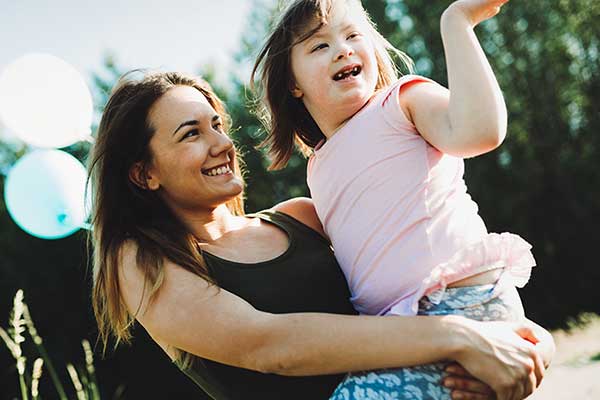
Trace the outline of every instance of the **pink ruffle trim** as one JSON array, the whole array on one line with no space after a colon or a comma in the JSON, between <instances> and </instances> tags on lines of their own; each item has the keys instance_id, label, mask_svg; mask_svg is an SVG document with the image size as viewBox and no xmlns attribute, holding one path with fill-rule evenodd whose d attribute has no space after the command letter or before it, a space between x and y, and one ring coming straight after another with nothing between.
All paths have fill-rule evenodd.
<instances>
[{"instance_id":1,"label":"pink ruffle trim","mask_svg":"<svg viewBox=\"0 0 600 400\"><path fill-rule=\"evenodd\" d=\"M521 288L530 280L531 270L536 264L535 260L531 251L532 246L520 236L506 232L501 234L493 233L489 234L479 242L468 246L460 250L447 262L438 265L424 281L413 297L412 309L415 313L418 301L423 295L431 295L435 292L442 293L449 284L473 275L499 268L505 268L501 278L504 282L508 279L512 285Z\"/></svg>"}]
</instances>

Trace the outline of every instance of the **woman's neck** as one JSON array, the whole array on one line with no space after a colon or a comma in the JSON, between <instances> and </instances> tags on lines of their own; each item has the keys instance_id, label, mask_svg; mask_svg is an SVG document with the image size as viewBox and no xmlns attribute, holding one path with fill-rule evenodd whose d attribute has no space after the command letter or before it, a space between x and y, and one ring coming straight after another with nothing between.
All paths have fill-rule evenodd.
<instances>
[{"instance_id":1,"label":"woman's neck","mask_svg":"<svg viewBox=\"0 0 600 400\"><path fill-rule=\"evenodd\" d=\"M227 233L239 229L243 226L246 218L233 215L224 203L215 208L210 210L190 212L180 212L179 216L189 228L192 234L199 240L205 242L212 242L218 239Z\"/></svg>"}]
</instances>

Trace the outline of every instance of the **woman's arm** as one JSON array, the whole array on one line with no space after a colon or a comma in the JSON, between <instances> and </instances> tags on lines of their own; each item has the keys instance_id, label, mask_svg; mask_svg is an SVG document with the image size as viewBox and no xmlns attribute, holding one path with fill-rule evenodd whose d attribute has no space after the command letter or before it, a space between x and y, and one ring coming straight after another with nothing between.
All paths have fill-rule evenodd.
<instances>
[{"instance_id":1,"label":"woman's arm","mask_svg":"<svg viewBox=\"0 0 600 400\"><path fill-rule=\"evenodd\" d=\"M274 314L258 311L242 299L227 291L210 285L203 279L174 264L166 261L163 284L151 304L145 299L136 318L156 341L217 362L258 371L286 375L310 375L423 364L446 359L456 360L475 376L487 383L504 399L500 394L518 386L518 393L528 394L543 375L541 361L532 343L524 341L510 328L503 324L493 326L453 316L439 317L388 317L350 316L316 313ZM135 249L130 246L122 252L119 280L125 303L133 313L138 309L143 293L143 277L135 262Z\"/></svg>"},{"instance_id":2,"label":"woman's arm","mask_svg":"<svg viewBox=\"0 0 600 400\"><path fill-rule=\"evenodd\" d=\"M432 83L411 84L401 98L406 113L423 137L442 152L462 157L472 157L492 150L501 144L506 134L507 116L506 108L502 93L491 67L472 29L480 22L493 16L507 0L460 0L449 6L441 17L441 32L444 45L447 66L449 90Z\"/></svg>"}]
</instances>

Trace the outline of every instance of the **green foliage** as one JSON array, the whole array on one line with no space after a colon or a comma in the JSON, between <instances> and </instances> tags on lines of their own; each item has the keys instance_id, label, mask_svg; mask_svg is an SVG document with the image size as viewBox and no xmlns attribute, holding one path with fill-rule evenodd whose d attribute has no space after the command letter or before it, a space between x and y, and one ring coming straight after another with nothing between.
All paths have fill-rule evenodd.
<instances>
[{"instance_id":1,"label":"green foliage","mask_svg":"<svg viewBox=\"0 0 600 400\"><path fill-rule=\"evenodd\" d=\"M466 179L471 193L490 231L511 231L521 235L533 244L538 266L531 281L521 293L530 318L548 327L566 326L568 319L585 311L600 313L600 293L596 287L600 279L600 269L596 267L596 223L600 222L600 135L600 61L600 37L597 22L600 18L600 3L594 0L558 0L554 2L509 2L497 17L482 24L476 31L503 89L509 113L509 128L506 141L498 150L467 162ZM215 66L206 66L202 72L226 102L233 119L233 136L245 159L247 190L246 210L251 212L266 208L286 198L308 195L305 179L306 159L295 153L285 171L267 172L269 162L263 149L256 148L264 138L263 128L252 111L252 97L247 81L253 60L276 13L273 0L255 0L228 81L220 84L214 77ZM13 224L0 200L0 293L7 293L24 286L35 297L34 288L42 282L59 300L66 296L64 288L81 284L72 277L76 258L81 256L82 235L48 245L25 235ZM439 16L451 1L427 2L416 0L362 0L383 35L415 61L416 71L447 85L444 55L439 29ZM101 111L116 80L126 69L110 53L92 79L92 91L96 105L95 132ZM25 146L0 143L0 175L25 151ZM83 161L89 148L89 144L81 143L66 149ZM42 268L47 259L55 259L64 275ZM59 326L82 326L82 321L68 321L66 316ZM0 192L4 180L0 177Z\"/></svg>"},{"instance_id":2,"label":"green foliage","mask_svg":"<svg viewBox=\"0 0 600 400\"><path fill-rule=\"evenodd\" d=\"M245 71L246 73L232 76L233 89L224 96L233 120L234 132L233 136L239 150L243 156L246 167L245 181L247 185L246 196L246 211L252 212L271 207L276 203L292 197L308 196L308 189L306 185L306 159L298 151L292 156L286 169L279 171L267 171L270 162L266 155L266 149L259 147L264 138L264 128L254 113L256 95L252 91L248 82L251 69L269 29L282 6L283 2L276 3L268 0L255 0L253 9L242 37L242 45L240 50L235 56L235 71Z\"/></svg>"},{"instance_id":3,"label":"green foliage","mask_svg":"<svg viewBox=\"0 0 600 400\"><path fill-rule=\"evenodd\" d=\"M537 2L509 2L497 17L475 29L503 89L509 113L509 127L507 139L500 149L467 162L466 178L470 192L480 207L480 212L491 231L510 231L520 234L533 244L538 266L532 280L522 293L530 317L549 326L565 326L568 317L584 311L599 312L600 296L594 285L600 281L600 269L595 268L593 224L600 221L600 169L596 167L600 156L600 112L600 65L599 60L600 42L597 22L600 17L600 4L592 0L560 0L550 6ZM235 67L227 89L215 85L208 66L205 75L226 102L233 119L233 136L246 162L247 212L263 209L289 197L309 195L305 180L306 159L295 153L285 171L267 172L269 163L264 150L257 148L264 137L264 130L252 111L253 97L247 81L253 61L278 8L272 1L256 0L242 39L241 49L235 56ZM416 73L426 75L443 84L447 84L444 55L439 26L440 15L452 1L422 3L418 0L364 0L363 3L383 35L415 61ZM118 75L114 60L107 59L108 80L94 79L101 93L108 93L112 79Z\"/></svg>"},{"instance_id":4,"label":"green foliage","mask_svg":"<svg viewBox=\"0 0 600 400\"><path fill-rule=\"evenodd\" d=\"M590 0L565 0L556 2L509 2L498 16L475 29L503 89L509 113L508 137L500 149L468 162L466 176L470 192L480 206L480 212L491 231L512 231L520 234L533 244L539 267L534 273L534 278L522 293L530 317L551 326L564 325L567 315L576 315L582 311L600 311L600 295L595 286L600 280L600 270L595 267L595 244L594 224L600 221L600 171L597 167L600 154L600 137L596 134L600 128L600 65L599 61L600 39L597 23L600 16L600 3ZM390 21L397 21L397 29L391 32L391 41L415 59L418 73L426 74L442 83L446 83L444 56L439 30L439 16L450 1L429 3L424 7L423 2L415 0L388 0L385 21L378 21L381 26L390 27ZM380 1L364 1L368 8Z\"/></svg>"},{"instance_id":5,"label":"green foliage","mask_svg":"<svg viewBox=\"0 0 600 400\"><path fill-rule=\"evenodd\" d=\"M13 305L9 321L9 327L7 331L0 327L0 337L15 360L22 400L35 400L42 397L39 392L39 386L44 366L50 375L57 395L62 400L68 399L65 389L44 346L42 337L38 333L32 318L22 290L18 290L14 298ZM83 339L82 344L85 355L85 367L76 367L69 363L66 367L74 387L77 400L101 400L95 373L92 350L88 341ZM24 348L26 343L27 333L38 355L34 362L30 373L29 370L27 353Z\"/></svg>"}]
</instances>

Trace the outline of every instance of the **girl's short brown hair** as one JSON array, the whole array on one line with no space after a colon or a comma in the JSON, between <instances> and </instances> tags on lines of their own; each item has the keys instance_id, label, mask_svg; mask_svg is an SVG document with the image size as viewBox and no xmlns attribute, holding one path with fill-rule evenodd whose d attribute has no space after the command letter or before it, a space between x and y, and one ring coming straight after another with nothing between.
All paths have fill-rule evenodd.
<instances>
[{"instance_id":1,"label":"girl's short brown hair","mask_svg":"<svg viewBox=\"0 0 600 400\"><path fill-rule=\"evenodd\" d=\"M386 87L398 79L396 64L389 53L394 53L408 69L412 71L412 62L408 56L394 47L380 34L359 0L295 0L285 9L257 57L251 76L251 86L255 91L259 100L258 115L267 130L267 137L263 143L268 149L272 160L269 169L279 169L285 167L294 150L295 142L306 155L325 137L301 100L292 96L290 89L293 79L291 67L291 50L293 46L306 40L319 30L328 21L334 1L344 1L360 7L367 22L368 30L374 45L378 69L378 76L376 90ZM255 85L257 74L259 78L259 85ZM310 29L314 22L317 22L316 26Z\"/></svg>"}]
</instances>

